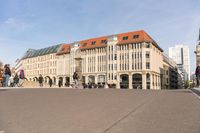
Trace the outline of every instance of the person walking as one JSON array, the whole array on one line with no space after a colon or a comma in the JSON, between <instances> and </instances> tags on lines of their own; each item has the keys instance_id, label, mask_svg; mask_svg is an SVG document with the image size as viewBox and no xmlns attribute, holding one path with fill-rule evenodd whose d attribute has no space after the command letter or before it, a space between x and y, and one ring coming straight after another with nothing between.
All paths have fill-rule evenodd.
<instances>
[{"instance_id":1,"label":"person walking","mask_svg":"<svg viewBox=\"0 0 200 133\"><path fill-rule=\"evenodd\" d=\"M23 69L21 70L20 71L19 76L19 80L18 87L22 87L25 80L25 74Z\"/></svg>"},{"instance_id":2,"label":"person walking","mask_svg":"<svg viewBox=\"0 0 200 133\"><path fill-rule=\"evenodd\" d=\"M62 85L62 80L63 79L59 78L58 85L60 88Z\"/></svg>"},{"instance_id":3,"label":"person walking","mask_svg":"<svg viewBox=\"0 0 200 133\"><path fill-rule=\"evenodd\" d=\"M4 87L8 87L8 83L11 75L11 72L8 64L7 63L4 67Z\"/></svg>"},{"instance_id":4,"label":"person walking","mask_svg":"<svg viewBox=\"0 0 200 133\"><path fill-rule=\"evenodd\" d=\"M40 74L38 79L39 83L39 86L42 87L43 87L43 82L44 80L41 74Z\"/></svg>"},{"instance_id":5,"label":"person walking","mask_svg":"<svg viewBox=\"0 0 200 133\"><path fill-rule=\"evenodd\" d=\"M77 88L78 82L79 77L77 71L75 71L73 75L73 79L75 82L75 88Z\"/></svg>"},{"instance_id":6,"label":"person walking","mask_svg":"<svg viewBox=\"0 0 200 133\"><path fill-rule=\"evenodd\" d=\"M49 78L49 86L52 87L53 82L51 78Z\"/></svg>"},{"instance_id":7,"label":"person walking","mask_svg":"<svg viewBox=\"0 0 200 133\"><path fill-rule=\"evenodd\" d=\"M196 74L197 86L198 88L200 85L200 64L199 64L196 69L195 76Z\"/></svg>"},{"instance_id":8,"label":"person walking","mask_svg":"<svg viewBox=\"0 0 200 133\"><path fill-rule=\"evenodd\" d=\"M16 73L14 77L14 87L18 86L19 80L18 74Z\"/></svg>"}]
</instances>

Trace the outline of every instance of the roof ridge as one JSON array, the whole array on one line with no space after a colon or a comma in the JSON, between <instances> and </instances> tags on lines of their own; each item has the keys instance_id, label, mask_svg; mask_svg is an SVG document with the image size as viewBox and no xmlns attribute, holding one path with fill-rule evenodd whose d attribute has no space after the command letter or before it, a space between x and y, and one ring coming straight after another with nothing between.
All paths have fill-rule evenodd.
<instances>
[{"instance_id":1,"label":"roof ridge","mask_svg":"<svg viewBox=\"0 0 200 133\"><path fill-rule=\"evenodd\" d=\"M119 33L107 35L100 36L98 37L93 37L88 39L84 39L76 42L88 41L89 40L102 38L111 36L116 35L127 34L137 32L146 32L142 29L140 30L132 31Z\"/></svg>"}]
</instances>

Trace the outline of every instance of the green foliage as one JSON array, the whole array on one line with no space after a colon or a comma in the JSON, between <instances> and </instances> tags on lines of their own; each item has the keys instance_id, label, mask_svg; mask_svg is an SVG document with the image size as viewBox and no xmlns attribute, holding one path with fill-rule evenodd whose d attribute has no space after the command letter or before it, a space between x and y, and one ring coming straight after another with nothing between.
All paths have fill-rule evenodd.
<instances>
[{"instance_id":1,"label":"green foliage","mask_svg":"<svg viewBox=\"0 0 200 133\"><path fill-rule=\"evenodd\" d=\"M185 89L187 89L191 86L190 85L189 81L185 81L184 86Z\"/></svg>"}]
</instances>

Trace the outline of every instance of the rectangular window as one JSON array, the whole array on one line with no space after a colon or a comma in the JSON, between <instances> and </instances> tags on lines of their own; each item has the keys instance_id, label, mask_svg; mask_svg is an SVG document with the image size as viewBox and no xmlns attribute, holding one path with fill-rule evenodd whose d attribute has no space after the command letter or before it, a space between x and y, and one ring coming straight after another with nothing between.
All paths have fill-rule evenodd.
<instances>
[{"instance_id":1,"label":"rectangular window","mask_svg":"<svg viewBox=\"0 0 200 133\"><path fill-rule=\"evenodd\" d=\"M133 39L135 39L139 38L139 35L133 35Z\"/></svg>"},{"instance_id":2,"label":"rectangular window","mask_svg":"<svg viewBox=\"0 0 200 133\"><path fill-rule=\"evenodd\" d=\"M150 62L146 62L146 69L150 69Z\"/></svg>"},{"instance_id":3,"label":"rectangular window","mask_svg":"<svg viewBox=\"0 0 200 133\"><path fill-rule=\"evenodd\" d=\"M114 55L114 60L117 60L117 54Z\"/></svg>"},{"instance_id":4,"label":"rectangular window","mask_svg":"<svg viewBox=\"0 0 200 133\"><path fill-rule=\"evenodd\" d=\"M94 41L93 40L92 45L95 45L96 43L96 41Z\"/></svg>"},{"instance_id":5,"label":"rectangular window","mask_svg":"<svg viewBox=\"0 0 200 133\"><path fill-rule=\"evenodd\" d=\"M107 44L107 40L101 40L102 45L103 44Z\"/></svg>"},{"instance_id":6,"label":"rectangular window","mask_svg":"<svg viewBox=\"0 0 200 133\"><path fill-rule=\"evenodd\" d=\"M128 36L125 36L124 35L123 40L128 40Z\"/></svg>"},{"instance_id":7,"label":"rectangular window","mask_svg":"<svg viewBox=\"0 0 200 133\"><path fill-rule=\"evenodd\" d=\"M168 69L166 72L167 76L168 74Z\"/></svg>"},{"instance_id":8,"label":"rectangular window","mask_svg":"<svg viewBox=\"0 0 200 133\"><path fill-rule=\"evenodd\" d=\"M146 52L146 58L150 58L150 52Z\"/></svg>"}]
</instances>

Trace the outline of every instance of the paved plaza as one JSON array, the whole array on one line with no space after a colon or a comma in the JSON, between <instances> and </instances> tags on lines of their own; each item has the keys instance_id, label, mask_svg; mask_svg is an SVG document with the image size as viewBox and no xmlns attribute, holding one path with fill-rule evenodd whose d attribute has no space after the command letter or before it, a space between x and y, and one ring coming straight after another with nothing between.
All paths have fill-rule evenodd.
<instances>
[{"instance_id":1,"label":"paved plaza","mask_svg":"<svg viewBox=\"0 0 200 133\"><path fill-rule=\"evenodd\" d=\"M60 88L53 89L41 88L43 89L36 88L38 89L0 89L0 133L4 131L7 133L200 133L200 98L190 90L163 90L159 91L147 90L128 90L106 89L88 89L84 90L80 89L58 89Z\"/></svg>"}]
</instances>

